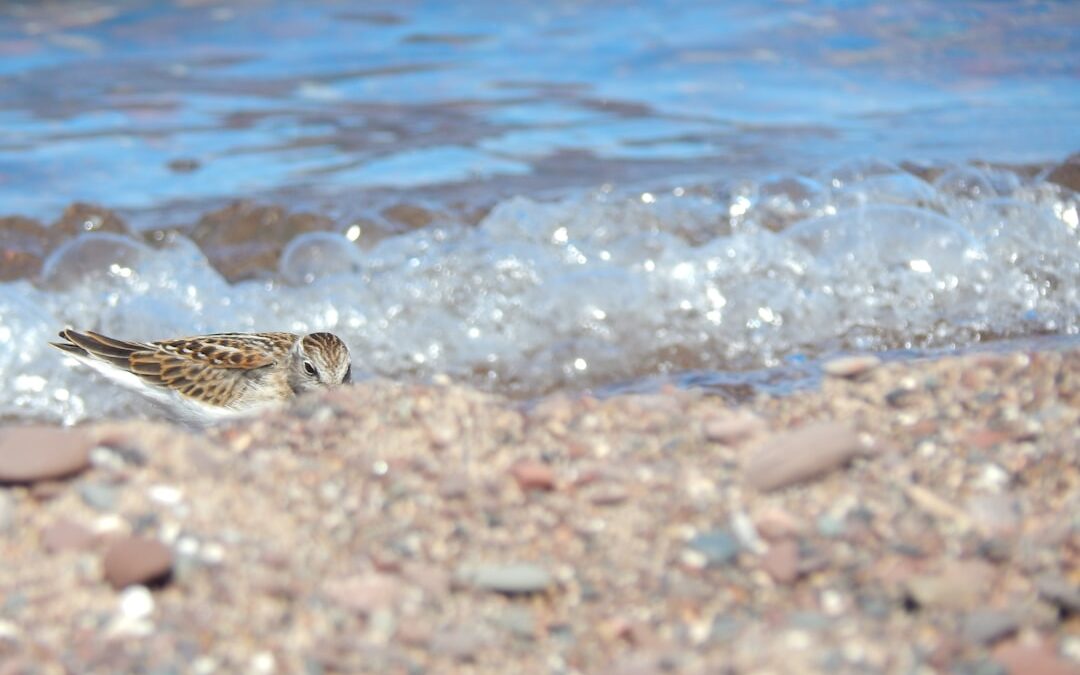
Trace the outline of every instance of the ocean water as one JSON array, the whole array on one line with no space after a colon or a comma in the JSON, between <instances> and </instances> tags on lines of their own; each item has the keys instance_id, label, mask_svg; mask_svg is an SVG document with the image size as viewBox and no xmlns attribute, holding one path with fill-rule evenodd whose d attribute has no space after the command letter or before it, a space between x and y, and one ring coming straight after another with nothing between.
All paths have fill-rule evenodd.
<instances>
[{"instance_id":1,"label":"ocean water","mask_svg":"<svg viewBox=\"0 0 1080 675\"><path fill-rule=\"evenodd\" d=\"M1012 338L1057 345L1080 335L1080 237L1077 193L1050 180L1052 167L1080 147L1079 5L1071 2L653 2L631 9L615 3L381 3L199 2L9 4L0 11L0 212L50 222L71 202L88 201L110 208L137 230L173 227L163 244L104 231L57 239L37 272L0 286L0 417L70 422L110 415L155 414L140 400L69 364L46 344L65 324L139 340L231 330L334 330L352 347L357 371L403 380L439 374L523 399L563 390L602 392L666 381L724 392L767 390L806 378L806 364L840 351L909 354L956 349ZM191 239L197 217L237 198L323 215L325 231L297 233L263 272L238 281ZM427 215L406 225L388 215L404 206Z\"/></svg>"}]
</instances>

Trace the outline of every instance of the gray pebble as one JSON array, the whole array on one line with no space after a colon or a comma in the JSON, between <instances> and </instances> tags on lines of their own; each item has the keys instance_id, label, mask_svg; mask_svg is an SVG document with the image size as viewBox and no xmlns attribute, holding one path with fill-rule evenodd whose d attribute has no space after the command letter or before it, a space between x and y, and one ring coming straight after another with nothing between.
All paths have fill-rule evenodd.
<instances>
[{"instance_id":1,"label":"gray pebble","mask_svg":"<svg viewBox=\"0 0 1080 675\"><path fill-rule=\"evenodd\" d=\"M509 594L524 594L541 592L549 588L553 582L551 574L541 566L530 563L510 563L506 564L485 564L459 567L457 575L460 580L479 589Z\"/></svg>"},{"instance_id":2,"label":"gray pebble","mask_svg":"<svg viewBox=\"0 0 1080 675\"><path fill-rule=\"evenodd\" d=\"M967 641L982 645L992 644L1013 634L1018 630L1019 625L1015 617L1007 612L996 610L975 610L965 616L962 629L962 634Z\"/></svg>"},{"instance_id":3,"label":"gray pebble","mask_svg":"<svg viewBox=\"0 0 1080 675\"><path fill-rule=\"evenodd\" d=\"M738 539L732 534L725 530L712 530L696 536L690 540L688 544L690 548L704 555L709 567L722 566L732 561L738 554L740 550Z\"/></svg>"},{"instance_id":4,"label":"gray pebble","mask_svg":"<svg viewBox=\"0 0 1080 675\"><path fill-rule=\"evenodd\" d=\"M102 483L92 482L85 482L78 485L77 490L83 502L95 510L103 512L109 512L113 510L119 495L119 490L114 486Z\"/></svg>"},{"instance_id":5,"label":"gray pebble","mask_svg":"<svg viewBox=\"0 0 1080 675\"><path fill-rule=\"evenodd\" d=\"M1040 595L1046 600L1064 610L1074 613L1080 613L1080 589L1071 585L1064 579L1055 575L1048 574L1039 577L1036 581L1036 586Z\"/></svg>"}]
</instances>

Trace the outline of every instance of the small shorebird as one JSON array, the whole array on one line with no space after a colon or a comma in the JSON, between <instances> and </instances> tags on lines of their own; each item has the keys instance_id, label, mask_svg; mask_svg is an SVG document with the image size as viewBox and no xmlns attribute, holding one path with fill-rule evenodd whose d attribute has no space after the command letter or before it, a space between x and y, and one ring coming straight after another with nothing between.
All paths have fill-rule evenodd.
<instances>
[{"instance_id":1,"label":"small shorebird","mask_svg":"<svg viewBox=\"0 0 1080 675\"><path fill-rule=\"evenodd\" d=\"M83 332L67 329L58 334L65 341L51 344L113 380L162 403L188 421L204 423L244 414L263 407L284 402L304 392L351 382L351 366L349 350L342 340L334 334L323 332L300 335L285 332L213 334L150 342L123 341L89 331Z\"/></svg>"}]
</instances>

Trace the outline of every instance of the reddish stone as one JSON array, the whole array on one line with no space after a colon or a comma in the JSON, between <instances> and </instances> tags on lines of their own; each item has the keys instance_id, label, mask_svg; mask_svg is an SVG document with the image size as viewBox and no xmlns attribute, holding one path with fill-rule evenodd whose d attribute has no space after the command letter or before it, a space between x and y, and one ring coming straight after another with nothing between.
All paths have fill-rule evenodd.
<instances>
[{"instance_id":1,"label":"reddish stone","mask_svg":"<svg viewBox=\"0 0 1080 675\"><path fill-rule=\"evenodd\" d=\"M57 428L38 426L21 426L0 430L0 484L26 484L65 478L80 472L87 468L90 462L89 456L92 442L78 433Z\"/></svg>"},{"instance_id":2,"label":"reddish stone","mask_svg":"<svg viewBox=\"0 0 1080 675\"><path fill-rule=\"evenodd\" d=\"M555 489L555 475L550 466L536 461L527 460L515 464L511 469L511 473L519 486L524 491L549 491Z\"/></svg>"},{"instance_id":3,"label":"reddish stone","mask_svg":"<svg viewBox=\"0 0 1080 675\"><path fill-rule=\"evenodd\" d=\"M135 537L125 537L115 541L110 545L103 558L103 566L105 579L118 590L128 586L138 584L149 585L165 581L172 572L173 556L171 550L157 540Z\"/></svg>"},{"instance_id":4,"label":"reddish stone","mask_svg":"<svg viewBox=\"0 0 1080 675\"><path fill-rule=\"evenodd\" d=\"M1014 641L1002 645L993 651L993 658L1011 675L1080 675L1080 665L1063 660L1046 642L1034 644L1024 644Z\"/></svg>"},{"instance_id":5,"label":"reddish stone","mask_svg":"<svg viewBox=\"0 0 1080 675\"><path fill-rule=\"evenodd\" d=\"M789 584L795 581L799 575L799 547L796 541L786 538L771 545L762 560L762 568L779 584Z\"/></svg>"},{"instance_id":6,"label":"reddish stone","mask_svg":"<svg viewBox=\"0 0 1080 675\"><path fill-rule=\"evenodd\" d=\"M1008 432L997 430L990 430L986 429L970 433L966 439L968 445L980 450L987 450L1009 440L1011 436Z\"/></svg>"}]
</instances>

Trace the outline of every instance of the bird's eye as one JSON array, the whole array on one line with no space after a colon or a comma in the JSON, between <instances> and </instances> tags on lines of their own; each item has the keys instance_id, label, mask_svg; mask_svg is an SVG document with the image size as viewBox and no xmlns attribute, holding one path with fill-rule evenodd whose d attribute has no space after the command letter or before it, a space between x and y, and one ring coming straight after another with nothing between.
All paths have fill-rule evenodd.
<instances>
[{"instance_id":1,"label":"bird's eye","mask_svg":"<svg viewBox=\"0 0 1080 675\"><path fill-rule=\"evenodd\" d=\"M342 382L343 384L347 384L352 382L351 371L351 364L347 369L343 377Z\"/></svg>"},{"instance_id":2,"label":"bird's eye","mask_svg":"<svg viewBox=\"0 0 1080 675\"><path fill-rule=\"evenodd\" d=\"M305 372L309 375L314 376L318 374L313 364L309 361L305 361L304 366Z\"/></svg>"}]
</instances>

